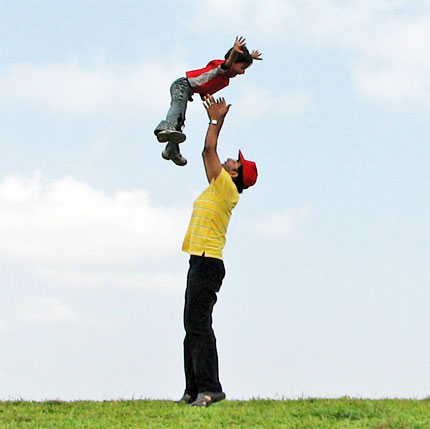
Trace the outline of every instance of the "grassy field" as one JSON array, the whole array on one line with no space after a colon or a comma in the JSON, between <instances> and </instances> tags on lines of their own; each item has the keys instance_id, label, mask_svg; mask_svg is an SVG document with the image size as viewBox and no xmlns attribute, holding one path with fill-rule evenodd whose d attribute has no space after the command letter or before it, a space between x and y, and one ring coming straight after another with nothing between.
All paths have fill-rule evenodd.
<instances>
[{"instance_id":1,"label":"grassy field","mask_svg":"<svg viewBox=\"0 0 430 429\"><path fill-rule=\"evenodd\" d=\"M338 399L311 399L276 401L272 400L224 401L207 408L199 408L186 405L177 405L170 401L137 400L129 401L111 401L97 402L87 401L65 402L56 401L36 402L14 401L0 402L0 428L172 428L310 428L377 428L381 429L396 428L430 428L430 399L420 400L401 400L397 399L375 400L342 398Z\"/></svg>"}]
</instances>

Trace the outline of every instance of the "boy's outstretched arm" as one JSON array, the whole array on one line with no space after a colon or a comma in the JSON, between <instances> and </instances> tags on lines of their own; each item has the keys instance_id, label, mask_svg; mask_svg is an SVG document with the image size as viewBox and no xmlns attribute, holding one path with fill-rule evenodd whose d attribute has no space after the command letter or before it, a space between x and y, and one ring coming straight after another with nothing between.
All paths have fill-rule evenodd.
<instances>
[{"instance_id":1,"label":"boy's outstretched arm","mask_svg":"<svg viewBox=\"0 0 430 429\"><path fill-rule=\"evenodd\" d=\"M216 101L213 96L208 95L204 97L203 104L208 114L209 120L209 124L205 140L204 150L202 154L207 178L209 183L214 179L216 179L221 172L222 166L217 153L217 149L218 137L224 121L225 116L226 116L231 105L227 105L224 98L218 98Z\"/></svg>"},{"instance_id":2,"label":"boy's outstretched arm","mask_svg":"<svg viewBox=\"0 0 430 429\"><path fill-rule=\"evenodd\" d=\"M235 42L234 43L233 48L230 53L223 66L224 69L227 70L232 66L238 53L243 53L242 47L246 46L245 40L246 39L241 36L236 36Z\"/></svg>"}]
</instances>

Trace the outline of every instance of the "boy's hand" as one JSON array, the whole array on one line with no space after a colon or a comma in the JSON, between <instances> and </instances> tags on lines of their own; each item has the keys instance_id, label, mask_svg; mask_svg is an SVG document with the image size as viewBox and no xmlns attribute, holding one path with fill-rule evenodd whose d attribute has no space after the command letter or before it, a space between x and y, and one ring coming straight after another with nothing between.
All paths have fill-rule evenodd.
<instances>
[{"instance_id":1,"label":"boy's hand","mask_svg":"<svg viewBox=\"0 0 430 429\"><path fill-rule=\"evenodd\" d=\"M238 54L243 54L243 48L246 44L245 45L245 40L246 39L241 36L236 36L236 38L233 47L230 51L229 55L224 64L222 67L225 71L231 68Z\"/></svg>"},{"instance_id":2,"label":"boy's hand","mask_svg":"<svg viewBox=\"0 0 430 429\"><path fill-rule=\"evenodd\" d=\"M263 58L261 58L261 54L262 55L258 50L253 50L251 53L252 58L255 60L263 60Z\"/></svg>"},{"instance_id":3,"label":"boy's hand","mask_svg":"<svg viewBox=\"0 0 430 429\"><path fill-rule=\"evenodd\" d=\"M231 104L226 104L225 98L219 98L216 100L212 95L206 95L204 98L203 104L208 114L210 120L214 119L218 121L223 121L229 110Z\"/></svg>"},{"instance_id":4,"label":"boy's hand","mask_svg":"<svg viewBox=\"0 0 430 429\"><path fill-rule=\"evenodd\" d=\"M236 36L235 42L232 50L238 53L243 53L243 52L242 48L246 45L245 40L246 39L241 36Z\"/></svg>"}]
</instances>

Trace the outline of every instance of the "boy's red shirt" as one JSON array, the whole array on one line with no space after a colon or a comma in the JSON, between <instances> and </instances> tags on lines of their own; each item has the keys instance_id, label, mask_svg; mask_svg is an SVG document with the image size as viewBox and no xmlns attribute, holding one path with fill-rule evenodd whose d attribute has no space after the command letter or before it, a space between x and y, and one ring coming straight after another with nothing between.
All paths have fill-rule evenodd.
<instances>
[{"instance_id":1,"label":"boy's red shirt","mask_svg":"<svg viewBox=\"0 0 430 429\"><path fill-rule=\"evenodd\" d=\"M225 60L213 60L208 63L206 67L201 69L186 72L186 76L194 93L199 93L202 99L207 93L211 95L229 85L229 78L226 74L227 71L221 67L225 62Z\"/></svg>"}]
</instances>

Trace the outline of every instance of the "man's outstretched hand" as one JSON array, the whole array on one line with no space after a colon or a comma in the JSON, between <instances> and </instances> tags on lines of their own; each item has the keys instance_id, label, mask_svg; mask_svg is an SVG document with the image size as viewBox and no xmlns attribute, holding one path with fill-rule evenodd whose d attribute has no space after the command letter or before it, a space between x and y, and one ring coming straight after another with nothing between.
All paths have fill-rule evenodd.
<instances>
[{"instance_id":1,"label":"man's outstretched hand","mask_svg":"<svg viewBox=\"0 0 430 429\"><path fill-rule=\"evenodd\" d=\"M203 104L208 114L210 120L214 119L218 121L223 121L228 112L232 104L227 104L223 97L216 99L210 95L206 95L204 98Z\"/></svg>"},{"instance_id":2,"label":"man's outstretched hand","mask_svg":"<svg viewBox=\"0 0 430 429\"><path fill-rule=\"evenodd\" d=\"M222 169L222 168L217 151L218 137L223 124L224 119L231 105L227 105L224 98L215 99L213 96L208 94L204 98L203 104L210 120L216 120L217 123L209 125L205 140L204 150L202 154L207 178L209 183L218 177Z\"/></svg>"}]
</instances>

